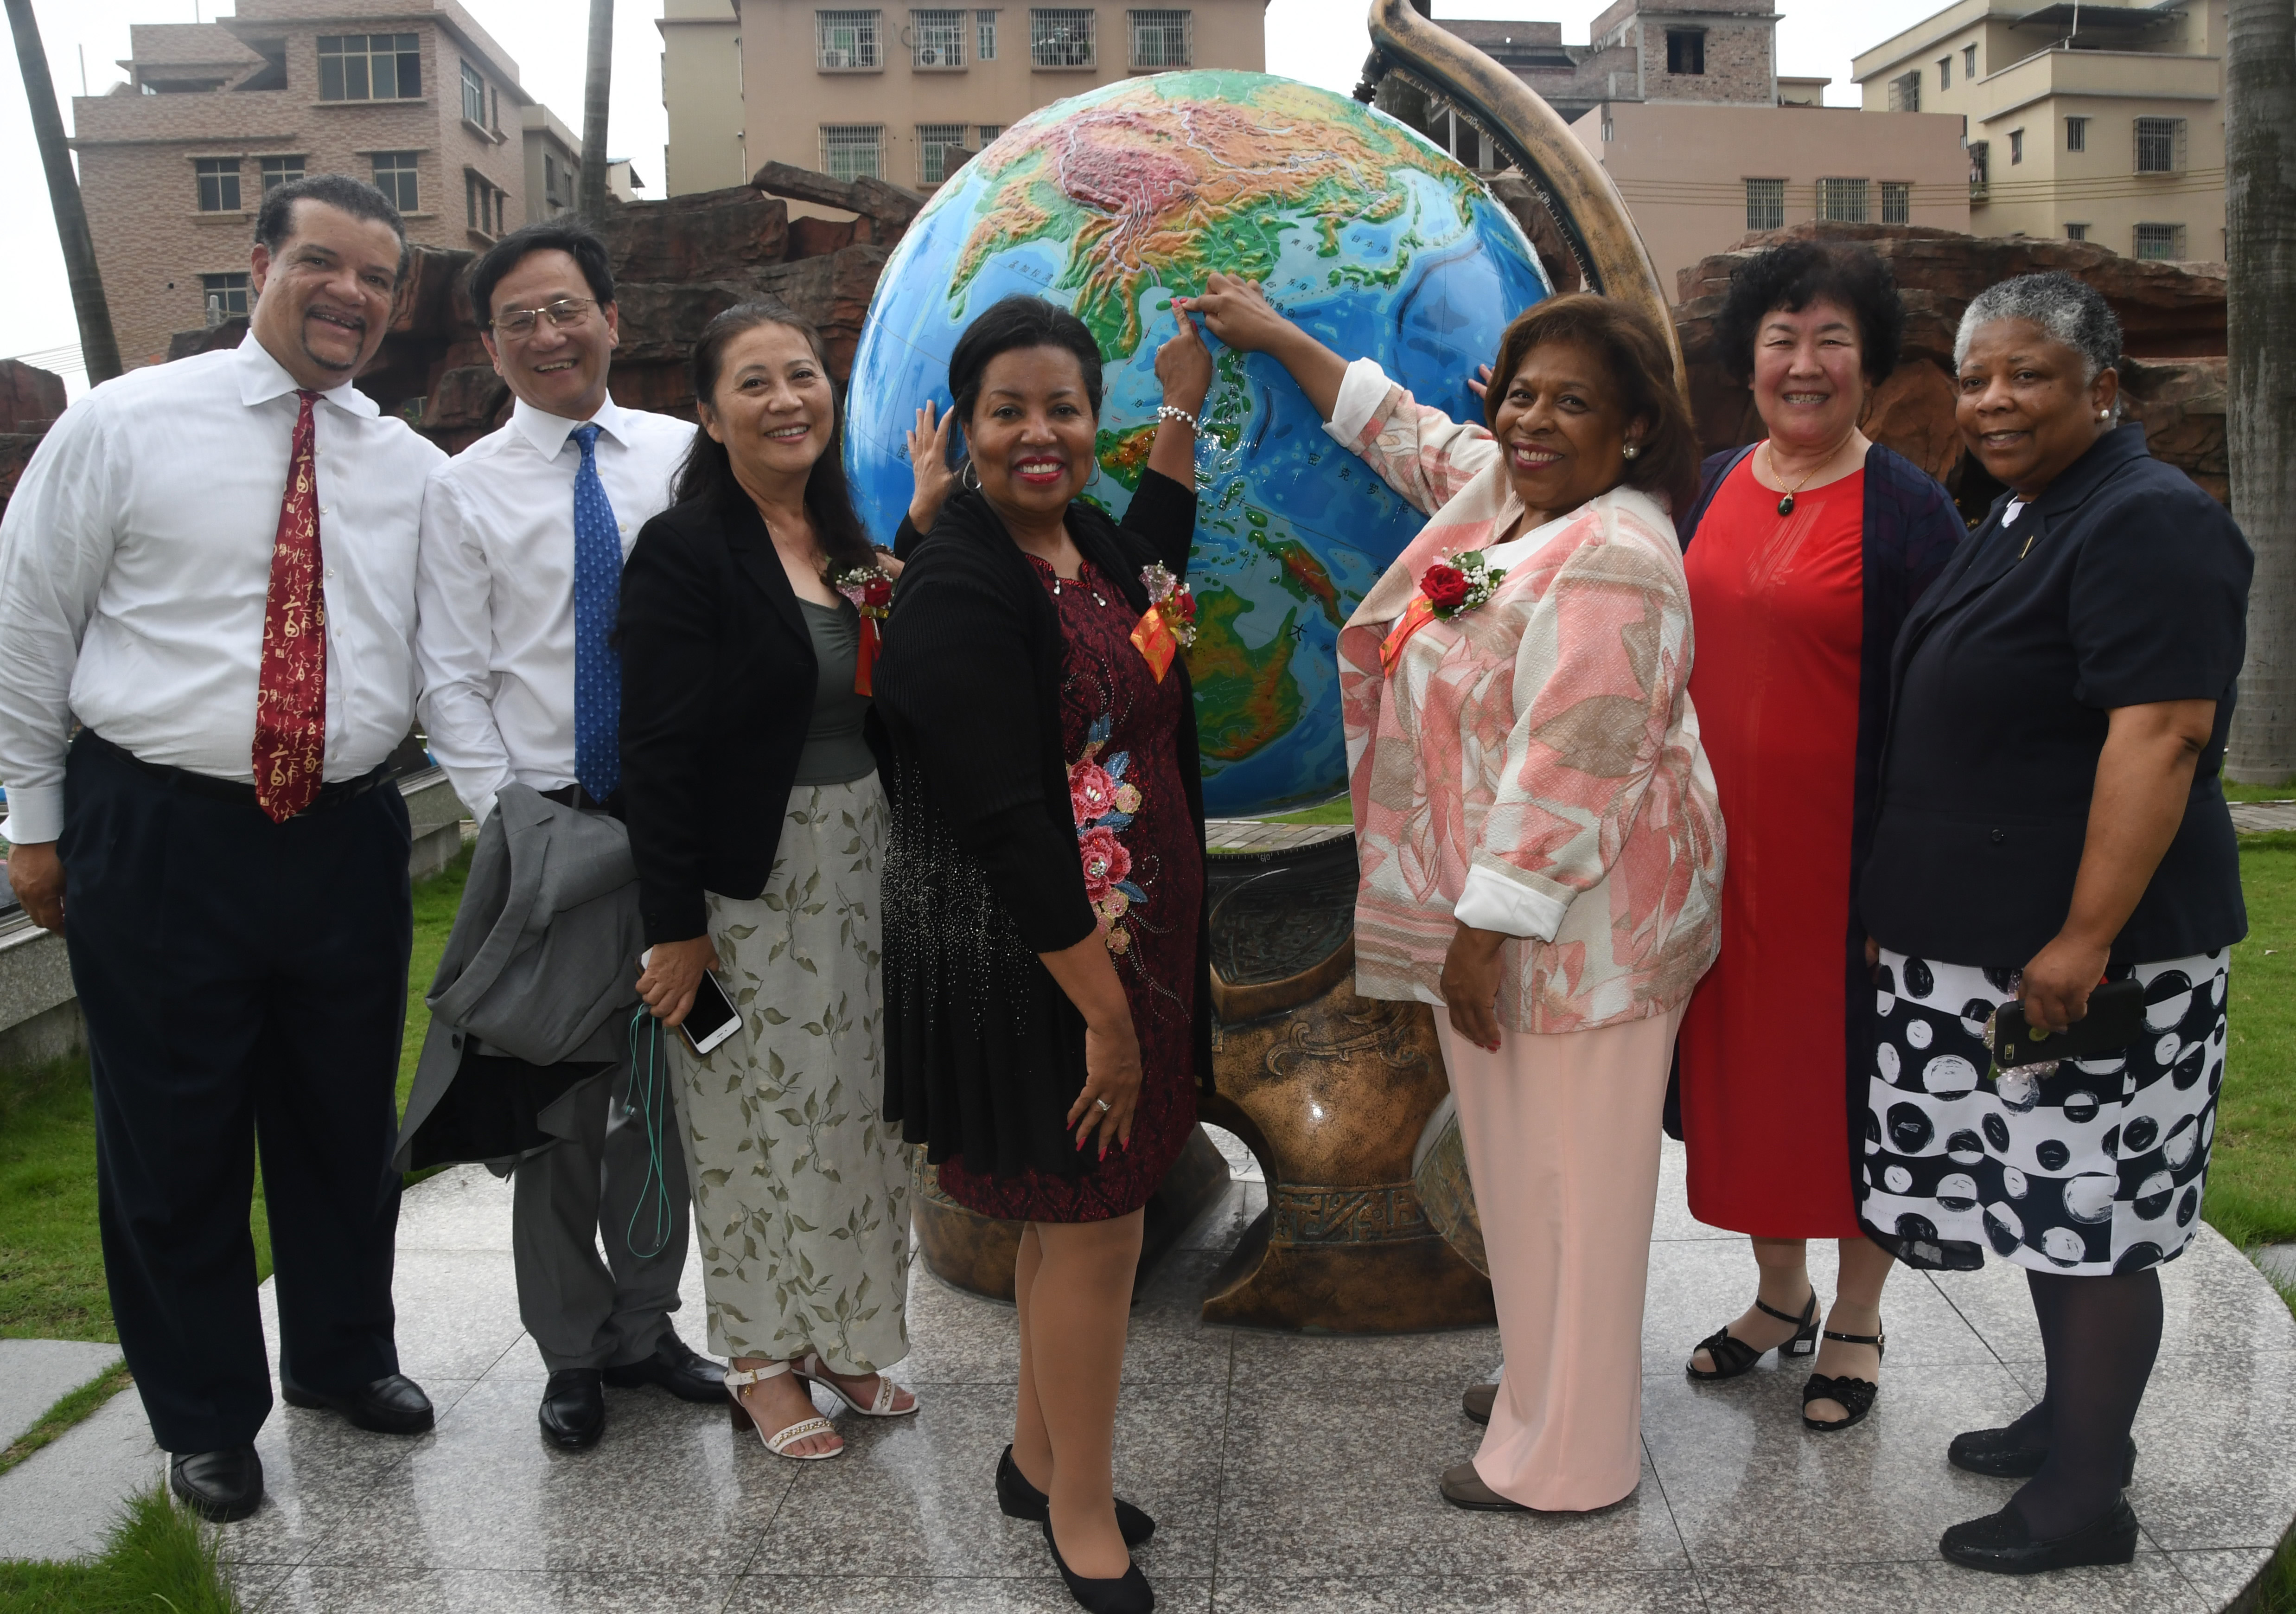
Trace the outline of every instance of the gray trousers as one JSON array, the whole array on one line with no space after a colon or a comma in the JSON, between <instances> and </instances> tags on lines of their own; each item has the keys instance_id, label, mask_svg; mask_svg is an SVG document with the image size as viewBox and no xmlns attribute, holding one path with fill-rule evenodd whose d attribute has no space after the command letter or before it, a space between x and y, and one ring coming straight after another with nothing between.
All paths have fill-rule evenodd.
<instances>
[{"instance_id":1,"label":"gray trousers","mask_svg":"<svg viewBox=\"0 0 2296 1614\"><path fill-rule=\"evenodd\" d=\"M647 1182L653 1163L643 1123L625 1112L631 1070L627 1062L578 1084L537 1118L561 1142L519 1161L514 1170L513 1251L521 1319L550 1371L607 1368L640 1361L652 1353L680 1303L679 1288L689 1242L690 1197L676 1110L665 1108L659 1184ZM659 1224L659 1193L666 1189L670 1206L666 1231ZM651 1256L633 1253L633 1239L641 1250L661 1245Z\"/></svg>"}]
</instances>

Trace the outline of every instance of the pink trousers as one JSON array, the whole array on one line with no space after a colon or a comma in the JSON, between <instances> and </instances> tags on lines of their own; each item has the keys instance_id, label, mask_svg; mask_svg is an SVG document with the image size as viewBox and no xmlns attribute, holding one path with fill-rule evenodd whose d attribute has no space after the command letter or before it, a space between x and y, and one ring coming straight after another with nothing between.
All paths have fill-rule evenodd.
<instances>
[{"instance_id":1,"label":"pink trousers","mask_svg":"<svg viewBox=\"0 0 2296 1614\"><path fill-rule=\"evenodd\" d=\"M1660 1157L1661 1113L1679 1012L1563 1035L1503 1032L1499 1052L1488 1052L1456 1035L1439 1008L1434 1010L1488 1259L1505 1359L1501 1387L1474 1465L1486 1486L1506 1498L1538 1511L1587 1511L1620 1502L1636 1487L1640 1471L1641 1335Z\"/></svg>"}]
</instances>

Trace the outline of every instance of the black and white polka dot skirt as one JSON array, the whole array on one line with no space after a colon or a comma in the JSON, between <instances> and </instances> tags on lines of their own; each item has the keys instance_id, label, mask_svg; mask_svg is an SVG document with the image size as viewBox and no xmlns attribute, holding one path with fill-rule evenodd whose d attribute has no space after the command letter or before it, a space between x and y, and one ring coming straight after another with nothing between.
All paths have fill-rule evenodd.
<instances>
[{"instance_id":1,"label":"black and white polka dot skirt","mask_svg":"<svg viewBox=\"0 0 2296 1614\"><path fill-rule=\"evenodd\" d=\"M1982 1033L1995 1008L2013 999L2014 971L1936 962L1883 950L1878 977L1876 1040L1859 1179L1860 1216L1870 1235L1913 1265L1968 1271L1982 1264L1985 1249L2042 1272L2094 1275L2138 1272L2180 1255L2197 1227L2226 1058L2228 951L2113 970L2145 985L2144 1034L2121 1056L1993 1071Z\"/></svg>"}]
</instances>

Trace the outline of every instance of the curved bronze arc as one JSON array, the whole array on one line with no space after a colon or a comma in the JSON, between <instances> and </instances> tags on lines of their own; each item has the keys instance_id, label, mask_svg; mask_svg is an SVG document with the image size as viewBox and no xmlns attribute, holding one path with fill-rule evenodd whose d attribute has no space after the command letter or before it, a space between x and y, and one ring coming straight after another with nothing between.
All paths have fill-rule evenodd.
<instances>
[{"instance_id":1,"label":"curved bronze arc","mask_svg":"<svg viewBox=\"0 0 2296 1614\"><path fill-rule=\"evenodd\" d=\"M1490 58L1417 13L1409 0L1372 0L1368 26L1374 47L1384 62L1470 114L1546 194L1559 226L1578 257L1591 290L1640 308L1664 334L1674 360L1677 387L1686 391L1686 375L1667 297L1658 274L1608 173L1590 156L1553 107Z\"/></svg>"}]
</instances>

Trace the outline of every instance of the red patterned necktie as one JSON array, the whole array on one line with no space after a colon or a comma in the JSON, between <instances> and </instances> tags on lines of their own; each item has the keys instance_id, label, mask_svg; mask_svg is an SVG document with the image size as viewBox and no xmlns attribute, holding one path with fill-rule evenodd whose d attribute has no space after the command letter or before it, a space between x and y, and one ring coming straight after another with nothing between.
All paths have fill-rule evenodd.
<instances>
[{"instance_id":1,"label":"red patterned necktie","mask_svg":"<svg viewBox=\"0 0 2296 1614\"><path fill-rule=\"evenodd\" d=\"M258 704L252 759L258 803L275 822L283 822L311 803L320 787L324 765L326 663L325 620L315 469L314 391L298 391L300 404L273 554L258 675Z\"/></svg>"}]
</instances>

